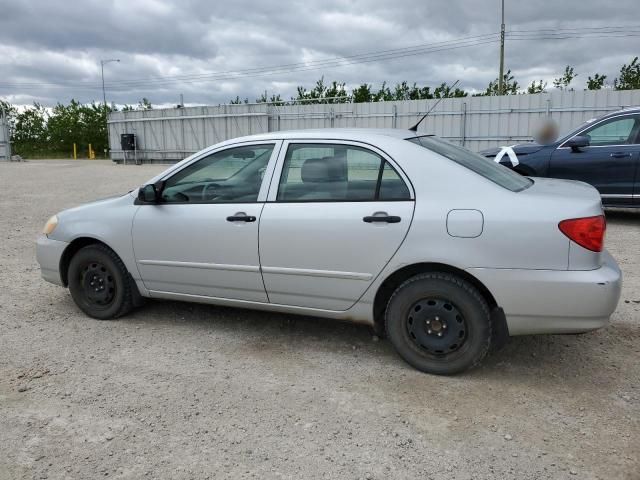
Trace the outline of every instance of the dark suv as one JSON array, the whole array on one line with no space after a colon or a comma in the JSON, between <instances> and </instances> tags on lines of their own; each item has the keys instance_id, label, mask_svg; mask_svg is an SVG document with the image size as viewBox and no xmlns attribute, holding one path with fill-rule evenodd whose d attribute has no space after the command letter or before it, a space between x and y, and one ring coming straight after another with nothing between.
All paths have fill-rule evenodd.
<instances>
[{"instance_id":1,"label":"dark suv","mask_svg":"<svg viewBox=\"0 0 640 480\"><path fill-rule=\"evenodd\" d=\"M640 106L607 114L596 119L587 121L569 134L554 142L547 145L541 145L533 142L512 146L512 152L503 152L500 159L500 163L526 176L550 177L579 180L591 184L599 190L604 205L614 207L640 207ZM481 152L484 156L494 158L501 153L501 147Z\"/></svg>"}]
</instances>

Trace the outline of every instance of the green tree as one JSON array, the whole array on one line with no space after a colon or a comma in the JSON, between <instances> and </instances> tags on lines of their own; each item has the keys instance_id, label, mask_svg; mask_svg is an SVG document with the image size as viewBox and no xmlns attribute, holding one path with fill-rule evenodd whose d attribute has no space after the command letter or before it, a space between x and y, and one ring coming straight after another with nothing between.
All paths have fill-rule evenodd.
<instances>
[{"instance_id":1,"label":"green tree","mask_svg":"<svg viewBox=\"0 0 640 480\"><path fill-rule=\"evenodd\" d=\"M434 98L434 93L431 92L431 87L427 86L421 87L417 87L415 82L409 94L409 99L411 100L430 99Z\"/></svg>"},{"instance_id":2,"label":"green tree","mask_svg":"<svg viewBox=\"0 0 640 480\"><path fill-rule=\"evenodd\" d=\"M247 104L248 102L248 98L246 98L243 100L241 100L239 96L236 96L236 98L231 100L229 103L232 104Z\"/></svg>"},{"instance_id":3,"label":"green tree","mask_svg":"<svg viewBox=\"0 0 640 480\"><path fill-rule=\"evenodd\" d=\"M23 156L29 156L40 155L46 152L48 141L46 109L35 102L32 107L28 107L16 115L12 139L16 153Z\"/></svg>"},{"instance_id":4,"label":"green tree","mask_svg":"<svg viewBox=\"0 0 640 480\"><path fill-rule=\"evenodd\" d=\"M406 100L410 100L410 95L412 91L412 86L411 88L405 80L401 83L396 85L393 92L393 99L399 101ZM414 86L415 88L415 83Z\"/></svg>"},{"instance_id":5,"label":"green tree","mask_svg":"<svg viewBox=\"0 0 640 480\"><path fill-rule=\"evenodd\" d=\"M589 76L587 82L587 90L599 90L603 88L605 84L605 81L607 77L606 75L602 75L596 72L593 77Z\"/></svg>"},{"instance_id":6,"label":"green tree","mask_svg":"<svg viewBox=\"0 0 640 480\"><path fill-rule=\"evenodd\" d=\"M387 83L383 82L379 90L374 95L373 100L374 102L385 101L390 101L394 100L394 96L387 85Z\"/></svg>"},{"instance_id":7,"label":"green tree","mask_svg":"<svg viewBox=\"0 0 640 480\"><path fill-rule=\"evenodd\" d=\"M153 107L150 101L145 97L144 97L139 101L138 105L137 110L149 110L153 109Z\"/></svg>"},{"instance_id":8,"label":"green tree","mask_svg":"<svg viewBox=\"0 0 640 480\"><path fill-rule=\"evenodd\" d=\"M371 89L371 85L365 83L352 90L352 94L351 94L353 102L358 103L364 103L373 101L373 95Z\"/></svg>"},{"instance_id":9,"label":"green tree","mask_svg":"<svg viewBox=\"0 0 640 480\"><path fill-rule=\"evenodd\" d=\"M51 153L68 155L72 152L74 142L81 154L87 152L89 143L96 152L102 152L107 146L106 120L104 106L98 103L84 105L72 99L68 106L58 103L52 110L47 122L48 142L48 149Z\"/></svg>"},{"instance_id":10,"label":"green tree","mask_svg":"<svg viewBox=\"0 0 640 480\"><path fill-rule=\"evenodd\" d=\"M325 94L325 98L330 99L328 103L347 103L351 100L346 90L344 82L340 83L334 80L327 88Z\"/></svg>"},{"instance_id":11,"label":"green tree","mask_svg":"<svg viewBox=\"0 0 640 480\"><path fill-rule=\"evenodd\" d=\"M327 85L324 82L324 77L321 77L316 83L316 85L311 90L307 90L302 86L297 86L297 96L293 99L298 101L302 100L304 104L331 103L345 103L350 101L350 98L346 91L345 84L334 81Z\"/></svg>"},{"instance_id":12,"label":"green tree","mask_svg":"<svg viewBox=\"0 0 640 480\"><path fill-rule=\"evenodd\" d=\"M5 113L8 116L15 115L16 111L15 107L12 105L7 101L0 99L0 111Z\"/></svg>"},{"instance_id":13,"label":"green tree","mask_svg":"<svg viewBox=\"0 0 640 480\"><path fill-rule=\"evenodd\" d=\"M461 97L465 97L469 94L458 88L452 90L450 86L443 82L442 84L435 88L433 94L433 98L450 98Z\"/></svg>"},{"instance_id":14,"label":"green tree","mask_svg":"<svg viewBox=\"0 0 640 480\"><path fill-rule=\"evenodd\" d=\"M547 82L543 82L543 80L539 80L537 83L535 80L527 87L527 92L528 94L532 94L543 93L545 90L547 86Z\"/></svg>"},{"instance_id":15,"label":"green tree","mask_svg":"<svg viewBox=\"0 0 640 480\"><path fill-rule=\"evenodd\" d=\"M503 82L502 91L500 91L499 86L499 79L497 78L489 83L484 93L479 95L513 95L518 93L519 89L519 85L512 74L510 69L503 75Z\"/></svg>"},{"instance_id":16,"label":"green tree","mask_svg":"<svg viewBox=\"0 0 640 480\"><path fill-rule=\"evenodd\" d=\"M567 65L564 72L561 77L554 79L553 83L554 87L560 90L568 90L571 83L578 75L574 73L574 68Z\"/></svg>"},{"instance_id":17,"label":"green tree","mask_svg":"<svg viewBox=\"0 0 640 480\"><path fill-rule=\"evenodd\" d=\"M635 57L629 65L624 64L621 68L619 77L614 80L614 88L617 90L621 90L640 89L640 63L638 63L638 57Z\"/></svg>"},{"instance_id":18,"label":"green tree","mask_svg":"<svg viewBox=\"0 0 640 480\"><path fill-rule=\"evenodd\" d=\"M256 103L268 103L280 106L285 104L280 95L280 94L275 95L271 95L271 97L267 97L267 92L265 91L260 97L256 99Z\"/></svg>"}]
</instances>

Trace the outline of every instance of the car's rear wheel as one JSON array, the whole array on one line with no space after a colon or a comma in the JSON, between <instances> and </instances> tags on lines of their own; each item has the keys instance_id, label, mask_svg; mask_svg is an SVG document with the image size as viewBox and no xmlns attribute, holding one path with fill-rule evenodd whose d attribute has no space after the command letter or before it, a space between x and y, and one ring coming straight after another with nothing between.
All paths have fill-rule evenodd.
<instances>
[{"instance_id":1,"label":"car's rear wheel","mask_svg":"<svg viewBox=\"0 0 640 480\"><path fill-rule=\"evenodd\" d=\"M445 273L426 273L412 277L399 286L389 300L385 315L385 324L388 337L401 357L415 368L428 373L446 375L462 372L477 365L485 356L490 348L491 336L491 328L489 308L486 301L475 287L468 282L454 275Z\"/></svg>"},{"instance_id":2,"label":"car's rear wheel","mask_svg":"<svg viewBox=\"0 0 640 480\"><path fill-rule=\"evenodd\" d=\"M132 289L126 268L121 260L110 248L100 244L94 244L82 248L74 255L69 264L68 275L69 290L75 302L81 310L91 317L102 320L115 319L129 312L133 308Z\"/></svg>"}]
</instances>

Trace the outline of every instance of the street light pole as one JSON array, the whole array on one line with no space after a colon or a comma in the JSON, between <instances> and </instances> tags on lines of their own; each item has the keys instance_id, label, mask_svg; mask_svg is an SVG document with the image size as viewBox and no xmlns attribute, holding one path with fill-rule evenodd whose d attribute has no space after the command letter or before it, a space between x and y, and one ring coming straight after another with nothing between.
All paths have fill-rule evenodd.
<instances>
[{"instance_id":1,"label":"street light pole","mask_svg":"<svg viewBox=\"0 0 640 480\"><path fill-rule=\"evenodd\" d=\"M103 98L103 105L105 120L105 125L107 136L107 147L105 150L105 157L106 153L110 147L110 140L108 124L107 111L106 96L104 76L104 65L108 63L115 62L120 62L120 59L110 59L104 60L100 59L101 69L102 88Z\"/></svg>"}]
</instances>

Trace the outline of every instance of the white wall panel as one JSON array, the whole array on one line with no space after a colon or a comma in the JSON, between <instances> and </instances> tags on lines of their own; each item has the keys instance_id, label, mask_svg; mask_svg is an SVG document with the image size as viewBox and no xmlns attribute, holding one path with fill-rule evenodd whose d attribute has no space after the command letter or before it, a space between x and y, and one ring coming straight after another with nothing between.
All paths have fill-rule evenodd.
<instances>
[{"instance_id":1,"label":"white wall panel","mask_svg":"<svg viewBox=\"0 0 640 480\"><path fill-rule=\"evenodd\" d=\"M399 102L287 105L249 104L210 106L112 113L109 117L111 154L114 161L124 158L120 146L120 133L133 133L137 135L138 157L145 161L176 161L204 148L227 139L270 131L321 128L408 128L435 105L438 100L417 100ZM555 91L551 93L445 99L439 102L420 126L419 131L438 135L476 151L499 145L509 145L530 140L537 123L549 114L558 124L561 132L569 131L588 119L629 106L640 106L640 90L622 91L606 89L597 91Z\"/></svg>"}]
</instances>

